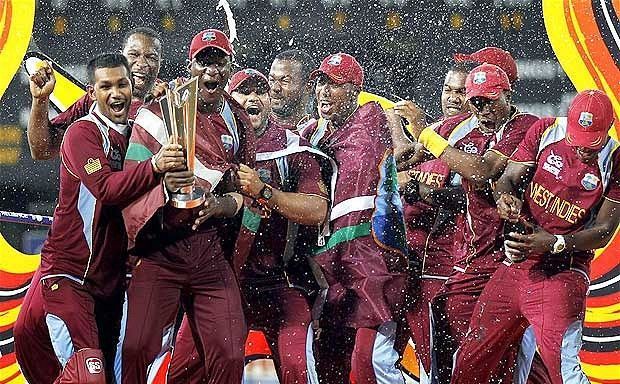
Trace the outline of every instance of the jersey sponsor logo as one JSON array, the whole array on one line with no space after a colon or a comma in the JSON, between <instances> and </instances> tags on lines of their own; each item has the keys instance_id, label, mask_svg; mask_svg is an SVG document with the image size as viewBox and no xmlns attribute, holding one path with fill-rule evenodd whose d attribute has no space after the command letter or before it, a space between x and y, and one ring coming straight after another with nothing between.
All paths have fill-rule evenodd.
<instances>
[{"instance_id":1,"label":"jersey sponsor logo","mask_svg":"<svg viewBox=\"0 0 620 384\"><path fill-rule=\"evenodd\" d=\"M334 55L328 60L328 64L333 66L337 66L341 64L342 60L342 56L337 54L335 55Z\"/></svg>"},{"instance_id":2,"label":"jersey sponsor logo","mask_svg":"<svg viewBox=\"0 0 620 384\"><path fill-rule=\"evenodd\" d=\"M113 170L121 170L122 168L122 156L120 150L116 147L111 147L110 152L110 165Z\"/></svg>"},{"instance_id":3,"label":"jersey sponsor logo","mask_svg":"<svg viewBox=\"0 0 620 384\"><path fill-rule=\"evenodd\" d=\"M232 136L223 134L222 136L221 134L221 140L223 145L226 150L231 150L233 147L233 138Z\"/></svg>"},{"instance_id":4,"label":"jersey sponsor logo","mask_svg":"<svg viewBox=\"0 0 620 384\"><path fill-rule=\"evenodd\" d=\"M208 32L203 33L202 37L202 41L212 41L216 40L216 37L215 32L211 31L206 31Z\"/></svg>"},{"instance_id":5,"label":"jersey sponsor logo","mask_svg":"<svg viewBox=\"0 0 620 384\"><path fill-rule=\"evenodd\" d=\"M580 115L578 122L582 127L586 128L590 127L593 123L593 114L588 112L581 112Z\"/></svg>"},{"instance_id":6,"label":"jersey sponsor logo","mask_svg":"<svg viewBox=\"0 0 620 384\"><path fill-rule=\"evenodd\" d=\"M100 159L98 157L97 159L89 158L84 166L84 168L87 174L90 175L102 169L102 167Z\"/></svg>"},{"instance_id":7,"label":"jersey sponsor logo","mask_svg":"<svg viewBox=\"0 0 620 384\"><path fill-rule=\"evenodd\" d=\"M586 189L586 190L591 191L596 189L600 181L600 179L595 175L591 173L586 173L581 181L582 186Z\"/></svg>"},{"instance_id":8,"label":"jersey sponsor logo","mask_svg":"<svg viewBox=\"0 0 620 384\"><path fill-rule=\"evenodd\" d=\"M535 204L542 208L547 212L571 224L575 224L585 216L586 210L579 206L556 195L540 184L532 181L529 197Z\"/></svg>"},{"instance_id":9,"label":"jersey sponsor logo","mask_svg":"<svg viewBox=\"0 0 620 384\"><path fill-rule=\"evenodd\" d=\"M469 142L463 146L463 151L469 154L477 154L479 153L478 149L473 142Z\"/></svg>"},{"instance_id":10,"label":"jersey sponsor logo","mask_svg":"<svg viewBox=\"0 0 620 384\"><path fill-rule=\"evenodd\" d=\"M271 178L271 171L268 169L260 168L256 171L258 171L258 175L260 180L265 183L270 183L272 179Z\"/></svg>"},{"instance_id":11,"label":"jersey sponsor logo","mask_svg":"<svg viewBox=\"0 0 620 384\"><path fill-rule=\"evenodd\" d=\"M478 85L486 82L487 80L486 72L478 72L474 74L473 83Z\"/></svg>"},{"instance_id":12,"label":"jersey sponsor logo","mask_svg":"<svg viewBox=\"0 0 620 384\"><path fill-rule=\"evenodd\" d=\"M103 368L103 364L101 360L98 358L93 357L86 359L85 364L87 369L89 373L94 374L99 374L102 372Z\"/></svg>"},{"instance_id":13,"label":"jersey sponsor logo","mask_svg":"<svg viewBox=\"0 0 620 384\"><path fill-rule=\"evenodd\" d=\"M413 170L411 173L411 177L417 181L428 185L435 188L438 188L443 186L445 178L445 175L437 173L431 172L424 172L417 170Z\"/></svg>"},{"instance_id":14,"label":"jersey sponsor logo","mask_svg":"<svg viewBox=\"0 0 620 384\"><path fill-rule=\"evenodd\" d=\"M556 155L552 150L551 153L547 157L543 165L543 169L554 175L556 179L561 179L560 175L559 175L562 170L564 165L562 157L560 155Z\"/></svg>"}]
</instances>

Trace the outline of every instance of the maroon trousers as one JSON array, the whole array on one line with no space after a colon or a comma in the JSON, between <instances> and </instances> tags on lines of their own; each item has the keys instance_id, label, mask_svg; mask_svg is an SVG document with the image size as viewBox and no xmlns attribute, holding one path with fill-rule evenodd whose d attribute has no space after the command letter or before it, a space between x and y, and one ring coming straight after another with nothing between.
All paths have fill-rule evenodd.
<instances>
[{"instance_id":1,"label":"maroon trousers","mask_svg":"<svg viewBox=\"0 0 620 384\"><path fill-rule=\"evenodd\" d=\"M432 301L433 343L433 363L432 374L438 379L438 383L446 384L450 382L453 364L453 356L463 341L468 331L471 317L479 297L490 278L496 267L490 267L485 270L480 268L475 272L464 272L454 271Z\"/></svg>"},{"instance_id":2,"label":"maroon trousers","mask_svg":"<svg viewBox=\"0 0 620 384\"><path fill-rule=\"evenodd\" d=\"M134 270L127 294L115 370L117 383L138 384L152 382L173 342L175 320L181 303L184 308L187 318L186 326L197 349L200 364L205 373L205 383L240 383L243 375L244 342L247 335L238 285L230 265L219 248L213 244L209 249L210 258L197 265L164 263L143 259Z\"/></svg>"},{"instance_id":3,"label":"maroon trousers","mask_svg":"<svg viewBox=\"0 0 620 384\"><path fill-rule=\"evenodd\" d=\"M52 383L61 374L62 369L75 352L85 348L98 349L103 351L106 374L109 382L113 379L112 370L114 358L115 345L118 338L121 308L120 298L98 299L93 297L84 286L66 277L52 277L41 280L38 271L34 276L15 327L16 354L22 371L29 382L36 383Z\"/></svg>"},{"instance_id":4,"label":"maroon trousers","mask_svg":"<svg viewBox=\"0 0 620 384\"><path fill-rule=\"evenodd\" d=\"M430 305L431 301L444 284L445 280L437 278L430 278L422 277L419 283L419 291L415 293L417 297L411 306L407 310L405 316L410 332L410 336L415 345L415 351L420 367L420 375L430 377L431 363L431 340L432 336L431 332L430 309Z\"/></svg>"},{"instance_id":5,"label":"maroon trousers","mask_svg":"<svg viewBox=\"0 0 620 384\"><path fill-rule=\"evenodd\" d=\"M249 329L262 330L273 353L273 358L280 384L304 384L308 382L308 377L316 377L314 362L312 340L310 305L307 298L298 289L286 287L279 288L267 291L261 290L253 290L249 287L243 287L247 303L245 312ZM187 319L185 317L177 336L168 376L168 383L203 383L204 371L196 350Z\"/></svg>"},{"instance_id":6,"label":"maroon trousers","mask_svg":"<svg viewBox=\"0 0 620 384\"><path fill-rule=\"evenodd\" d=\"M518 267L502 265L490 280L475 309L470 331L457 355L452 383L486 383L494 375L500 357L504 354L510 344L521 338L525 329L530 325L533 329L537 346L552 384L571 383L588 383L587 379L580 367L578 356L581 345L581 332L585 309L585 300L588 288L588 282L585 272L568 269L558 272L550 272L523 264Z\"/></svg>"}]
</instances>

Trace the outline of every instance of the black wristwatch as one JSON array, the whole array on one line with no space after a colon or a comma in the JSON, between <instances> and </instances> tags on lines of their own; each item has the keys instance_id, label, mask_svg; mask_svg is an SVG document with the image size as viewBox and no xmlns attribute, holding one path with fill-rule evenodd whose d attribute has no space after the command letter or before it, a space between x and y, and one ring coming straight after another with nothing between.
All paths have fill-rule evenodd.
<instances>
[{"instance_id":1,"label":"black wristwatch","mask_svg":"<svg viewBox=\"0 0 620 384\"><path fill-rule=\"evenodd\" d=\"M261 205L266 205L268 201L272 198L273 194L272 187L267 184L266 183L262 189L261 188L260 194L257 200Z\"/></svg>"}]
</instances>

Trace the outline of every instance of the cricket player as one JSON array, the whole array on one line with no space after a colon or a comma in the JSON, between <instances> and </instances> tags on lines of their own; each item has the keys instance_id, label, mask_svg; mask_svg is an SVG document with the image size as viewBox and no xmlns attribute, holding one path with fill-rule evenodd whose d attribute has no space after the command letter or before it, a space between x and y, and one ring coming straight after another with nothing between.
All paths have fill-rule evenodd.
<instances>
[{"instance_id":1,"label":"cricket player","mask_svg":"<svg viewBox=\"0 0 620 384\"><path fill-rule=\"evenodd\" d=\"M231 265L239 222L233 219L242 206L243 198L235 190L236 168L242 163L253 167L255 159L254 133L246 111L224 91L231 73L233 49L226 35L219 30L209 29L196 33L189 46L189 70L191 77L198 77L198 108L196 118L196 167L193 174L189 169L171 172L163 182L125 210L124 215L133 253L142 259L135 269L126 295L121 332L115 365L116 382L121 383L151 383L172 343L178 309L183 306L208 383L239 383L242 379L246 330L238 284ZM160 147L166 134L159 105L152 104L139 111L127 158L137 162ZM193 183L207 191L207 199L199 211L175 208L167 202L167 194Z\"/></svg>"},{"instance_id":2,"label":"cricket player","mask_svg":"<svg viewBox=\"0 0 620 384\"><path fill-rule=\"evenodd\" d=\"M91 60L87 67L89 80L88 95L94 103L89 114L70 125L60 147L61 156L59 201L54 213L54 221L41 253L40 281L30 286L28 296L32 298L30 306L22 310L18 327L14 329L18 361L26 379L34 383L70 382L75 383L105 383L110 381L115 341L118 337L127 255L127 239L121 213L122 208L159 183L164 172L183 165L183 154L179 145L165 145L154 155L133 167L123 169L123 164L129 140L128 116L132 99L131 71L127 60L120 54L102 54ZM48 333L41 326L41 315Z\"/></svg>"},{"instance_id":3,"label":"cricket player","mask_svg":"<svg viewBox=\"0 0 620 384\"><path fill-rule=\"evenodd\" d=\"M364 76L363 69L355 58L345 53L338 53L327 56L311 77L316 80L315 92L321 119L306 126L301 132L316 146L335 160L338 171L330 217L331 235L325 245L318 249L313 258L321 267L329 284L328 297L322 319L323 323L318 344L318 355L319 378L326 383L345 383L353 376L357 382L375 382L379 376L384 382L403 383L404 379L396 366L398 355L394 348L397 313L402 310L407 276L407 263L402 208L396 180L396 167L392 152L392 142L385 114L380 106L373 102L358 107L357 98L363 86Z\"/></svg>"},{"instance_id":4,"label":"cricket player","mask_svg":"<svg viewBox=\"0 0 620 384\"><path fill-rule=\"evenodd\" d=\"M537 347L553 383L589 383L581 368L578 356L580 349L586 297L589 284L588 275L594 249L604 247L611 239L620 221L620 184L618 143L609 137L608 132L614 122L614 111L609 98L601 91L587 90L579 93L570 104L567 117L544 118L531 127L511 158L504 173L497 183L494 194L499 214L505 220L524 223L530 230L529 234L510 233L505 243L508 258L502 263L487 284L475 309L470 331L457 354L453 383L488 382L498 363L497 359L511 342L521 337L525 328L533 326Z\"/></svg>"}]
</instances>

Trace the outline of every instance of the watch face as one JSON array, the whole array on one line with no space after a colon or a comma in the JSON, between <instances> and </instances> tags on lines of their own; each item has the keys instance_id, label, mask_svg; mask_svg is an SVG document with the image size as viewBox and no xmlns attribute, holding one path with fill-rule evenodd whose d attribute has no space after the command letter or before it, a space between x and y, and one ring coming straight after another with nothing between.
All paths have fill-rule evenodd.
<instances>
[{"instance_id":1,"label":"watch face","mask_svg":"<svg viewBox=\"0 0 620 384\"><path fill-rule=\"evenodd\" d=\"M261 193L262 197L266 199L270 199L272 196L272 190L270 187L266 186L261 190Z\"/></svg>"}]
</instances>

